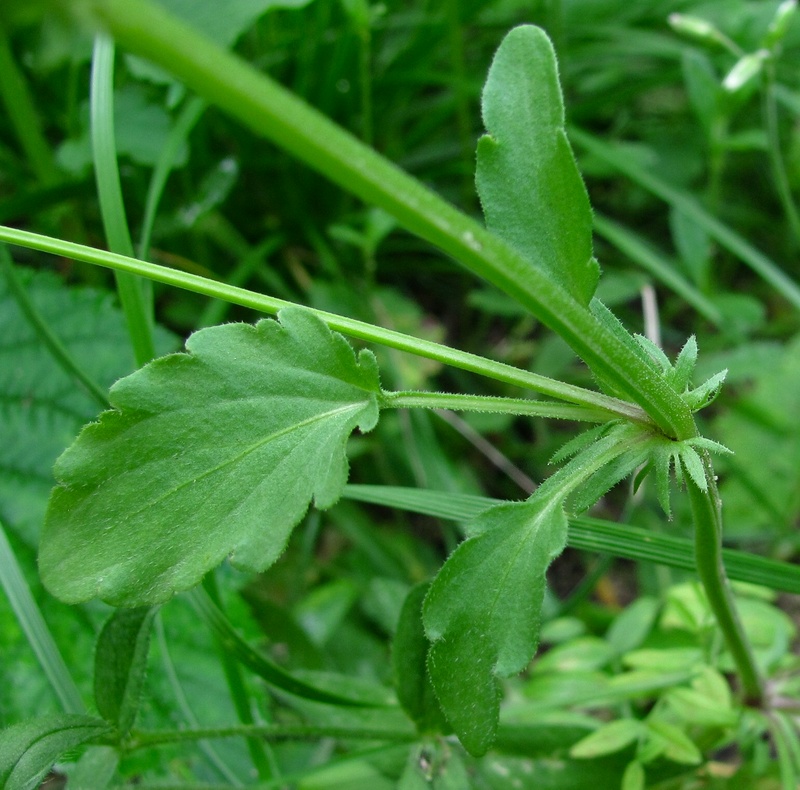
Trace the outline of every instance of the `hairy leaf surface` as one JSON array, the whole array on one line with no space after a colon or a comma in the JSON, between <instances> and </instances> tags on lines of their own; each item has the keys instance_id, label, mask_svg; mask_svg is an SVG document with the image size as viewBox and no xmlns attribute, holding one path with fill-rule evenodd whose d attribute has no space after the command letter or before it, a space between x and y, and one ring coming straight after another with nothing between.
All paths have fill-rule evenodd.
<instances>
[{"instance_id":1,"label":"hairy leaf surface","mask_svg":"<svg viewBox=\"0 0 800 790\"><path fill-rule=\"evenodd\" d=\"M566 542L567 522L560 499L545 494L520 503L505 503L488 509L477 518L471 531L474 536L460 545L447 561L432 584L423 608L423 621L428 638L433 642L428 659L430 676L443 711L467 750L476 755L484 753L493 741L497 730L499 693L497 678L514 675L526 667L537 647L546 567L562 550Z\"/></svg>"},{"instance_id":2,"label":"hairy leaf surface","mask_svg":"<svg viewBox=\"0 0 800 790\"><path fill-rule=\"evenodd\" d=\"M534 26L522 26L511 31L502 42L495 56L484 88L482 104L483 119L488 132L478 143L476 181L488 227L509 242L536 267L545 270L583 304L588 304L594 293L600 270L592 252L592 223L589 199L564 130L564 109L553 48L545 33Z\"/></svg>"},{"instance_id":3,"label":"hairy leaf surface","mask_svg":"<svg viewBox=\"0 0 800 790\"><path fill-rule=\"evenodd\" d=\"M346 441L353 429L370 430L378 419L379 374L372 353L363 350L357 359L345 340L301 308L288 308L280 313L281 323L266 319L255 325L233 324L201 330L188 339L187 352L161 358L115 384L109 396L114 409L86 428L58 461L54 471L60 483L51 496L41 544L40 567L43 583L60 599L73 603L97 596L117 605L134 606L161 602L196 583L229 554L238 567L259 571L273 564L312 499L323 509L337 501L347 477Z\"/></svg>"}]
</instances>

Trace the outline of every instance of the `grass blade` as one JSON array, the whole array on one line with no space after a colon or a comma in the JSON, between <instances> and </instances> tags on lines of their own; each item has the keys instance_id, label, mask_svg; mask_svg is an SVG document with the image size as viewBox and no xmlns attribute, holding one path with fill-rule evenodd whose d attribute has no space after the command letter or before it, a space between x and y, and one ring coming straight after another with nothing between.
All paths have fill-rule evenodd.
<instances>
[{"instance_id":1,"label":"grass blade","mask_svg":"<svg viewBox=\"0 0 800 790\"><path fill-rule=\"evenodd\" d=\"M568 545L572 547L639 561L647 561L687 570L695 570L693 543L689 539L655 533L624 524L586 517L569 519ZM402 487L363 485L346 485L343 496L347 499L386 506L408 511L461 522L469 521L486 509L501 501L480 496ZM732 549L723 549L722 555L727 573L732 580L747 582L786 592L800 594L800 567Z\"/></svg>"},{"instance_id":2,"label":"grass blade","mask_svg":"<svg viewBox=\"0 0 800 790\"><path fill-rule=\"evenodd\" d=\"M747 265L775 289L796 308L800 311L800 286L780 269L777 264L753 246L745 239L706 210L695 198L678 188L667 183L638 165L633 158L626 156L612 145L603 142L581 130L572 127L569 131L570 140L617 170L676 209L687 214L721 245Z\"/></svg>"},{"instance_id":3,"label":"grass blade","mask_svg":"<svg viewBox=\"0 0 800 790\"><path fill-rule=\"evenodd\" d=\"M6 535L4 525L0 521L0 584L3 588L13 611L26 637L53 689L64 711L71 714L85 714L86 710L76 685L57 647L25 580L15 555Z\"/></svg>"}]
</instances>

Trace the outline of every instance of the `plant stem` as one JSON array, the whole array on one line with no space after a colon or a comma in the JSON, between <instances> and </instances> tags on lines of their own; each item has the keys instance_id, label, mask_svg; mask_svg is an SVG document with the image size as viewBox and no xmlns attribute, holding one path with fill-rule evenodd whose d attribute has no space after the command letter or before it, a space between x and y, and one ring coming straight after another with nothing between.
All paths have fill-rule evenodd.
<instances>
[{"instance_id":1,"label":"plant stem","mask_svg":"<svg viewBox=\"0 0 800 790\"><path fill-rule=\"evenodd\" d=\"M114 125L113 80L114 58L114 41L101 34L96 37L93 55L91 83L91 137L96 180L103 224L108 245L113 252L133 257L134 253L125 213L117 162ZM116 276L117 289L126 319L128 330L137 363L140 367L155 357L151 311L151 287L130 274L119 272Z\"/></svg>"},{"instance_id":2,"label":"plant stem","mask_svg":"<svg viewBox=\"0 0 800 790\"><path fill-rule=\"evenodd\" d=\"M306 307L335 330L356 338L428 358L490 378L593 409L603 409L610 415L647 423L647 415L636 405L463 351L356 320ZM193 274L51 237L0 225L0 240L10 243L146 277L155 281L226 301L268 314L275 314L284 307L295 306L292 302L260 294Z\"/></svg>"},{"instance_id":3,"label":"plant stem","mask_svg":"<svg viewBox=\"0 0 800 790\"><path fill-rule=\"evenodd\" d=\"M764 65L763 78L763 111L768 143L768 153L778 196L794 237L795 244L800 243L800 215L794 202L783 156L781 150L776 97L775 96L775 64L768 59Z\"/></svg>"},{"instance_id":4,"label":"plant stem","mask_svg":"<svg viewBox=\"0 0 800 790\"><path fill-rule=\"evenodd\" d=\"M321 114L239 58L217 46L147 0L86 0L73 6L89 13L129 50L162 66L208 100L368 203L379 206L393 215L406 229L437 246L474 273L506 292L561 336L601 378L616 381L626 395L643 407L664 432L680 440L697 434L689 408L662 377L600 323L586 307L515 250Z\"/></svg>"},{"instance_id":5,"label":"plant stem","mask_svg":"<svg viewBox=\"0 0 800 790\"><path fill-rule=\"evenodd\" d=\"M46 348L67 375L77 380L103 409L109 409L110 405L106 392L81 368L61 341L53 332L32 301L26 289L20 280L5 245L0 244L0 266L6 277L10 291L22 312Z\"/></svg>"},{"instance_id":6,"label":"plant stem","mask_svg":"<svg viewBox=\"0 0 800 790\"><path fill-rule=\"evenodd\" d=\"M363 740L381 740L402 743L418 741L419 735L412 729L356 728L331 726L263 724L261 725L237 725L226 727L213 727L158 731L134 731L129 742L126 743L126 749L131 750L165 744L211 739L237 737L258 738L273 742L292 740L314 740L327 737L340 739Z\"/></svg>"},{"instance_id":7,"label":"plant stem","mask_svg":"<svg viewBox=\"0 0 800 790\"><path fill-rule=\"evenodd\" d=\"M708 490L703 492L687 474L687 484L695 529L694 538L696 569L710 606L738 672L745 702L757 708L764 701L764 687L750 644L738 615L723 563L721 506L712 467L706 452L704 460Z\"/></svg>"},{"instance_id":8,"label":"plant stem","mask_svg":"<svg viewBox=\"0 0 800 790\"><path fill-rule=\"evenodd\" d=\"M401 392L383 392L380 404L382 408L410 408L451 409L457 411L487 412L602 423L608 421L610 416L607 411L578 406L524 399L419 391L403 391Z\"/></svg>"}]
</instances>

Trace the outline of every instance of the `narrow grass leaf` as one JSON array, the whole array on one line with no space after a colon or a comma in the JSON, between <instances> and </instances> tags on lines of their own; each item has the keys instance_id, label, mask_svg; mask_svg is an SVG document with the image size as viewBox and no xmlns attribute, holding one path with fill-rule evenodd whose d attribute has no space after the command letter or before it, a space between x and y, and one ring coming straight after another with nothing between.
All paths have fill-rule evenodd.
<instances>
[{"instance_id":1,"label":"narrow grass leaf","mask_svg":"<svg viewBox=\"0 0 800 790\"><path fill-rule=\"evenodd\" d=\"M16 556L8 540L3 523L0 520L0 584L6 595L16 618L43 671L51 685L65 713L79 714L84 712L85 708L78 689L28 586Z\"/></svg>"},{"instance_id":2,"label":"narrow grass leaf","mask_svg":"<svg viewBox=\"0 0 800 790\"><path fill-rule=\"evenodd\" d=\"M294 308L281 311L281 323L267 319L255 325L233 324L201 330L187 340L187 352L163 357L115 384L109 397L116 410L103 413L98 422L87 426L56 464L55 473L60 483L51 496L41 542L40 567L43 583L60 599L76 603L96 596L116 605L135 606L165 602L175 591L188 589L230 554L236 566L260 572L281 555L292 528L302 517L312 499L322 509L338 500L349 471L344 446L353 429L369 430L377 423L379 382L374 356L365 350L357 358L346 341L305 310Z\"/></svg>"},{"instance_id":3,"label":"narrow grass leaf","mask_svg":"<svg viewBox=\"0 0 800 790\"><path fill-rule=\"evenodd\" d=\"M722 246L741 260L773 287L796 309L800 309L800 286L772 260L755 248L739 234L711 214L690 194L662 180L642 167L616 147L580 130L571 128L570 137L576 143L666 202L674 208L691 216L695 223L701 227Z\"/></svg>"},{"instance_id":4,"label":"narrow grass leaf","mask_svg":"<svg viewBox=\"0 0 800 790\"><path fill-rule=\"evenodd\" d=\"M639 561L651 562L681 569L695 570L694 544L688 539L641 529L629 524L617 523L584 516L570 519L568 543L571 547ZM472 495L412 488L388 486L347 485L343 494L346 498L461 522L466 522L493 505L499 504L498 500ZM777 561L734 549L723 549L722 554L727 574L733 580L750 582L772 589L800 594L800 565Z\"/></svg>"},{"instance_id":5,"label":"narrow grass leaf","mask_svg":"<svg viewBox=\"0 0 800 790\"><path fill-rule=\"evenodd\" d=\"M474 755L484 754L495 738L499 713L499 692L497 678L514 675L526 667L537 647L547 566L562 550L566 542L567 522L559 499L535 496L525 502L500 504L479 515L472 531L475 536L461 544L446 562L433 582L424 604L423 619L426 633L432 644L428 659L430 676L443 711L467 750Z\"/></svg>"},{"instance_id":6,"label":"narrow grass leaf","mask_svg":"<svg viewBox=\"0 0 800 790\"><path fill-rule=\"evenodd\" d=\"M522 26L511 31L502 42L492 63L483 92L482 113L488 133L478 143L476 181L488 227L510 243L536 267L544 270L583 304L588 304L595 291L599 275L599 267L592 253L592 221L588 196L566 136L563 105L554 50L545 33L534 26Z\"/></svg>"}]
</instances>

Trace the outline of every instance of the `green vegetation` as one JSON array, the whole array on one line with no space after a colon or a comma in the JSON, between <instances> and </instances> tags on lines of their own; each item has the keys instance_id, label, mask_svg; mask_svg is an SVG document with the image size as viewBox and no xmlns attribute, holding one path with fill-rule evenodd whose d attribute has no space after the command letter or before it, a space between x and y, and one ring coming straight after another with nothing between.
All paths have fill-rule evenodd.
<instances>
[{"instance_id":1,"label":"green vegetation","mask_svg":"<svg viewBox=\"0 0 800 790\"><path fill-rule=\"evenodd\" d=\"M10 0L0 8L0 317L1 330L0 597L0 787L21 790L65 778L67 788L466 788L683 789L739 787L792 790L800 785L800 659L796 658L800 495L800 288L798 282L800 159L800 19L796 2L477 1L462 3L277 0L170 0Z\"/></svg>"}]
</instances>

